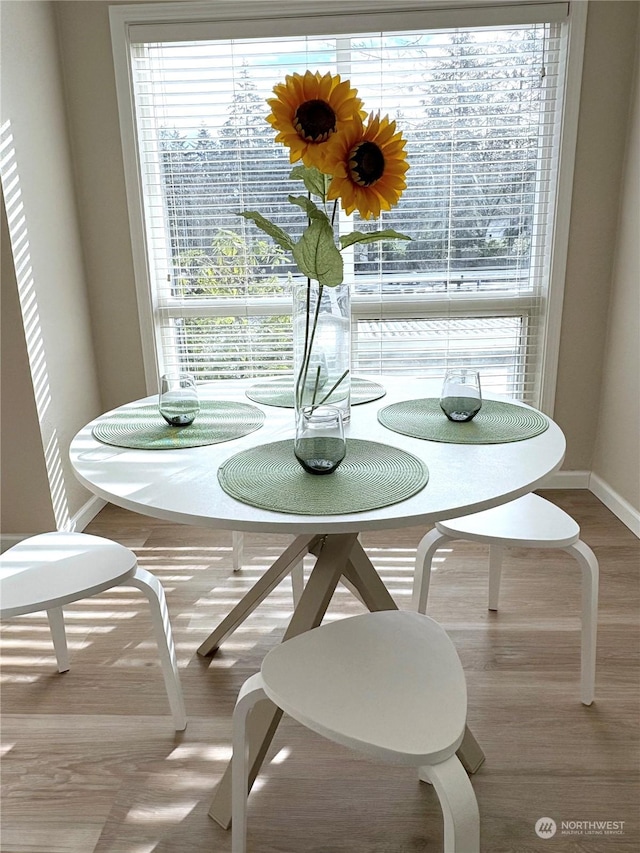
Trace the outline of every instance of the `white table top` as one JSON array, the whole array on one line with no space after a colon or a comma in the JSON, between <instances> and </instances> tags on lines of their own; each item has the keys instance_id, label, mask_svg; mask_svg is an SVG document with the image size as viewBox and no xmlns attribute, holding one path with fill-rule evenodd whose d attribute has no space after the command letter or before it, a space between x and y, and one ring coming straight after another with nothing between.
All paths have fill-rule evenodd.
<instances>
[{"instance_id":1,"label":"white table top","mask_svg":"<svg viewBox=\"0 0 640 853\"><path fill-rule=\"evenodd\" d=\"M201 399L223 399L243 401L264 410L267 420L262 428L240 439L203 447L168 450L140 450L114 447L95 440L91 433L94 421L79 432L70 446L70 458L78 479L93 493L121 507L150 516L181 523L235 530L291 533L331 533L402 527L429 523L487 509L534 490L546 476L561 467L566 443L561 429L552 420L547 430L534 438L502 444L486 445L449 444L415 439L388 430L377 421L376 411L396 401L438 395L441 385L413 377L369 377L384 384L388 394L379 400L351 407L351 419L345 430L347 437L366 439L398 447L421 458L429 468L429 481L423 491L397 504L372 511L330 516L295 515L264 510L241 503L226 494L218 484L217 469L223 461L241 450L294 436L294 410L261 405L247 399L243 392L258 380L216 382L198 387ZM128 405L157 401L154 396Z\"/></svg>"}]
</instances>

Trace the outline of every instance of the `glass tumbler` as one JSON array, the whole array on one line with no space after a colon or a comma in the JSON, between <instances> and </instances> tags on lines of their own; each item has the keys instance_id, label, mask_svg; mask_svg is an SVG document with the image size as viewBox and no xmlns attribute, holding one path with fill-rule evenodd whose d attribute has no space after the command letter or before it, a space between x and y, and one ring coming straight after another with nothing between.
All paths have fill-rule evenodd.
<instances>
[{"instance_id":1,"label":"glass tumbler","mask_svg":"<svg viewBox=\"0 0 640 853\"><path fill-rule=\"evenodd\" d=\"M308 473L320 475L333 473L344 459L346 452L346 444L341 410L331 406L314 407L308 406L302 408L298 413L296 424L296 433L294 451L297 460Z\"/></svg>"},{"instance_id":2,"label":"glass tumbler","mask_svg":"<svg viewBox=\"0 0 640 853\"><path fill-rule=\"evenodd\" d=\"M478 371L463 368L447 371L445 376L440 399L440 406L449 420L456 422L464 422L472 420L481 409L482 401L480 378Z\"/></svg>"},{"instance_id":3,"label":"glass tumbler","mask_svg":"<svg viewBox=\"0 0 640 853\"><path fill-rule=\"evenodd\" d=\"M161 376L159 399L159 412L167 423L171 426L187 426L192 424L200 408L197 389L194 377L186 373L168 373Z\"/></svg>"}]
</instances>

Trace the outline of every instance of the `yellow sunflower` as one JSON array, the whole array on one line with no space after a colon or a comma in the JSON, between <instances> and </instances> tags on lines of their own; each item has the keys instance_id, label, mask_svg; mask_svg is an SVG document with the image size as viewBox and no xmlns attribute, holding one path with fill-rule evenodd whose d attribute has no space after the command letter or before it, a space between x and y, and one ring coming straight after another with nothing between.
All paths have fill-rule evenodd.
<instances>
[{"instance_id":1,"label":"yellow sunflower","mask_svg":"<svg viewBox=\"0 0 640 853\"><path fill-rule=\"evenodd\" d=\"M382 118L372 113L365 127L359 119L346 127L344 131L332 138L327 146L322 170L333 177L327 195L328 200L340 198L343 209L348 215L357 209L362 218L378 217L381 210L390 210L399 200L406 186L405 174L409 167L406 159L405 142L400 131L396 132L396 124L387 117Z\"/></svg>"},{"instance_id":2,"label":"yellow sunflower","mask_svg":"<svg viewBox=\"0 0 640 853\"><path fill-rule=\"evenodd\" d=\"M327 73L322 77L319 72L306 71L304 75L297 74L287 75L284 83L277 84L273 91L277 97L267 101L272 110L267 120L278 133L274 139L289 147L291 163L301 159L306 166L321 168L326 142L356 118L364 117L362 102L357 96L357 91L352 89L349 81L342 82L340 76Z\"/></svg>"}]
</instances>

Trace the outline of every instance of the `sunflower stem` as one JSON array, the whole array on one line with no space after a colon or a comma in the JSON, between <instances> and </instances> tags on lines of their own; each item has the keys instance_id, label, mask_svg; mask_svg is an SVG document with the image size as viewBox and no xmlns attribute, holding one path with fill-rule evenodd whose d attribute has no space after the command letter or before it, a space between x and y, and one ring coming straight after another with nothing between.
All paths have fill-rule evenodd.
<instances>
[{"instance_id":1,"label":"sunflower stem","mask_svg":"<svg viewBox=\"0 0 640 853\"><path fill-rule=\"evenodd\" d=\"M315 309L311 331L309 330L310 312L311 286L311 280L307 278L306 313L305 339L302 362L296 385L296 400L299 408L302 407L311 354L317 326L323 289L323 285L319 283L317 303Z\"/></svg>"},{"instance_id":2,"label":"sunflower stem","mask_svg":"<svg viewBox=\"0 0 640 853\"><path fill-rule=\"evenodd\" d=\"M307 277L306 305L305 316L306 320L305 329L305 336L302 361L300 371L296 379L295 392L295 400L298 407L300 409L302 398L301 383L306 357L309 334L310 308L310 296L311 280Z\"/></svg>"},{"instance_id":3,"label":"sunflower stem","mask_svg":"<svg viewBox=\"0 0 640 853\"><path fill-rule=\"evenodd\" d=\"M322 365L318 364L316 372L316 376L314 386L313 394L311 404L312 413L316 407L315 402L318 390L320 378L321 370L321 366Z\"/></svg>"},{"instance_id":4,"label":"sunflower stem","mask_svg":"<svg viewBox=\"0 0 640 853\"><path fill-rule=\"evenodd\" d=\"M302 362L300 372L297 378L295 388L295 401L298 407L301 408L303 397L304 384L306 381L306 374L305 363L307 360L307 352L309 337L310 303L311 289L311 279L307 277L306 305L305 337ZM307 192L307 198L311 201L311 192ZM304 381L301 387L301 380L304 372ZM307 224L309 225L311 219L307 218Z\"/></svg>"},{"instance_id":5,"label":"sunflower stem","mask_svg":"<svg viewBox=\"0 0 640 853\"><path fill-rule=\"evenodd\" d=\"M315 406L312 405L312 410L322 405L331 395L342 382L350 372L348 368L343 373L319 403Z\"/></svg>"}]
</instances>

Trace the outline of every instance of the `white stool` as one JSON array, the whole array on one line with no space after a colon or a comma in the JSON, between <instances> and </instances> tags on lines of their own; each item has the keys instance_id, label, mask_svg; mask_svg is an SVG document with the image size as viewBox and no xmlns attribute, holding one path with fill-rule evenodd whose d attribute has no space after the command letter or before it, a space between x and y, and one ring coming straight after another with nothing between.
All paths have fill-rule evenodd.
<instances>
[{"instance_id":1,"label":"white stool","mask_svg":"<svg viewBox=\"0 0 640 853\"><path fill-rule=\"evenodd\" d=\"M485 543L490 546L489 569L489 610L497 610L501 575L503 549L510 546L517 547L554 548L563 549L578 561L582 575L581 701L587 706L594 700L599 568L594 552L580 539L580 529L575 520L557 506L535 494L529 494L502 506L445 522L439 522L420 542L417 552L413 596L413 608L424 614L426 610L432 560L437 550L447 542L458 539Z\"/></svg>"},{"instance_id":2,"label":"white stool","mask_svg":"<svg viewBox=\"0 0 640 853\"><path fill-rule=\"evenodd\" d=\"M141 590L148 599L168 697L176 730L185 730L187 722L171 629L163 587L155 576L138 566L136 555L124 546L103 538L79 533L53 532L34 536L20 542L0 556L0 618L4 619L43 610L47 611L59 672L69 670L69 663L62 606L86 598L119 585L133 586Z\"/></svg>"},{"instance_id":3,"label":"white stool","mask_svg":"<svg viewBox=\"0 0 640 853\"><path fill-rule=\"evenodd\" d=\"M249 714L258 702L270 700L304 726L337 743L348 746L382 760L418 767L421 780L433 783L444 814L444 850L448 853L477 853L479 849L479 818L477 802L470 781L455 753L464 736L466 717L466 686L463 670L454 646L443 629L426 615L403 611L381 611L344 619L308 631L282 643L266 655L259 673L249 678L241 688L233 716L232 803L232 853L245 853L248 779L249 769L247 727Z\"/></svg>"}]
</instances>

